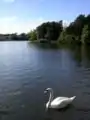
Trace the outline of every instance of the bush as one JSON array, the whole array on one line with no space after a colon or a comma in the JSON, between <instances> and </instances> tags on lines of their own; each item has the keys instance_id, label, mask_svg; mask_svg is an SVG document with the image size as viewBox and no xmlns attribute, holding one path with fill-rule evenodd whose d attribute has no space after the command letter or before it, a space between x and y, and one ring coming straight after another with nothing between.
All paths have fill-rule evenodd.
<instances>
[{"instance_id":1,"label":"bush","mask_svg":"<svg viewBox=\"0 0 90 120\"><path fill-rule=\"evenodd\" d=\"M34 31L30 31L30 33L28 33L28 36L30 41L34 41L37 40L37 34L36 30L32 30Z\"/></svg>"},{"instance_id":2,"label":"bush","mask_svg":"<svg viewBox=\"0 0 90 120\"><path fill-rule=\"evenodd\" d=\"M67 34L66 31L62 31L62 32L59 37L58 39L59 43L69 43L70 44L76 41L77 39L78 41L78 37L77 37L74 35Z\"/></svg>"},{"instance_id":3,"label":"bush","mask_svg":"<svg viewBox=\"0 0 90 120\"><path fill-rule=\"evenodd\" d=\"M82 32L81 41L83 43L89 43L90 45L90 33L89 26L87 25L85 25Z\"/></svg>"}]
</instances>

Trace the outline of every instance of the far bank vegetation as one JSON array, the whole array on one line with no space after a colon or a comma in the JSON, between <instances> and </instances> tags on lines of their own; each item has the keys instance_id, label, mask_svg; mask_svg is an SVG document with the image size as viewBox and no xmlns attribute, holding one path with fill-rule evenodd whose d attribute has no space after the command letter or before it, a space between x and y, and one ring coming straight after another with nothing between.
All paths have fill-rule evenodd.
<instances>
[{"instance_id":1,"label":"far bank vegetation","mask_svg":"<svg viewBox=\"0 0 90 120\"><path fill-rule=\"evenodd\" d=\"M85 15L82 14L78 16L74 21L69 24L69 26L65 27L63 26L63 22L62 20L58 22L54 21L52 22L48 22L44 23L39 26L34 30L29 33L28 34L30 40L32 41L36 41L44 43L46 42L47 43L51 43L66 44L78 43L89 44L90 42L90 15L85 16Z\"/></svg>"}]
</instances>

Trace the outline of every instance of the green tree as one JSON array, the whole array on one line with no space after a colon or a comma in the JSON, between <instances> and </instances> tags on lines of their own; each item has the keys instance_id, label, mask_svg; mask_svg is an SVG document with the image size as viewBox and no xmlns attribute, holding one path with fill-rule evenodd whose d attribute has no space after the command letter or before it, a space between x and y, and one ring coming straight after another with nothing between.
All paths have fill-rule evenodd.
<instances>
[{"instance_id":1,"label":"green tree","mask_svg":"<svg viewBox=\"0 0 90 120\"><path fill-rule=\"evenodd\" d=\"M63 30L58 39L60 43L70 43L68 44L74 43L77 39L74 34L73 36L72 34L70 35L71 34L67 34L66 30Z\"/></svg>"},{"instance_id":2,"label":"green tree","mask_svg":"<svg viewBox=\"0 0 90 120\"><path fill-rule=\"evenodd\" d=\"M82 32L81 41L83 43L89 43L90 45L90 29L89 25L85 25Z\"/></svg>"},{"instance_id":3,"label":"green tree","mask_svg":"<svg viewBox=\"0 0 90 120\"><path fill-rule=\"evenodd\" d=\"M66 31L64 29L60 34L58 40L60 43L64 43L65 41Z\"/></svg>"},{"instance_id":4,"label":"green tree","mask_svg":"<svg viewBox=\"0 0 90 120\"><path fill-rule=\"evenodd\" d=\"M48 39L49 41L52 40L57 40L59 36L59 35L63 28L62 23L62 21L58 22L53 22L55 21L51 22L48 22L44 23L37 27L37 33L38 39Z\"/></svg>"},{"instance_id":5,"label":"green tree","mask_svg":"<svg viewBox=\"0 0 90 120\"><path fill-rule=\"evenodd\" d=\"M31 30L29 34L28 32L28 36L29 40L33 41L36 40L37 40L37 34L36 30L32 30L32 32Z\"/></svg>"},{"instance_id":6,"label":"green tree","mask_svg":"<svg viewBox=\"0 0 90 120\"><path fill-rule=\"evenodd\" d=\"M84 14L83 16L82 14L78 16L74 21L75 22L70 23L70 25L66 28L67 32L67 34L73 35L77 37L75 38L78 38L78 42L80 42L82 31L83 28L86 23L86 19Z\"/></svg>"}]
</instances>

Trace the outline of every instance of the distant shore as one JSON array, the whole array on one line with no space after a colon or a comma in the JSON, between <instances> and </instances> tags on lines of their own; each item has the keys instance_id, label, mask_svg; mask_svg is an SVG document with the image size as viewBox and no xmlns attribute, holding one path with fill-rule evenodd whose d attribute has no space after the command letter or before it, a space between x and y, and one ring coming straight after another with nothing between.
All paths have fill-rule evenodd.
<instances>
[{"instance_id":1,"label":"distant shore","mask_svg":"<svg viewBox=\"0 0 90 120\"><path fill-rule=\"evenodd\" d=\"M9 40L0 40L0 42L11 41L18 41L16 42L20 41L18 42L23 41L29 41L27 40L11 40L7 39Z\"/></svg>"}]
</instances>

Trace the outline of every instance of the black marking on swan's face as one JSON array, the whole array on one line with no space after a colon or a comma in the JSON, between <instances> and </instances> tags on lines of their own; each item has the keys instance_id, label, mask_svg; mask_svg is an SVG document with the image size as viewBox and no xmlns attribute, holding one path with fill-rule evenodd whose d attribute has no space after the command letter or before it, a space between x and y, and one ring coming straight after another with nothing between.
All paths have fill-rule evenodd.
<instances>
[{"instance_id":1,"label":"black marking on swan's face","mask_svg":"<svg viewBox=\"0 0 90 120\"><path fill-rule=\"evenodd\" d=\"M43 92L46 93L47 93L47 92L52 90L52 88L48 88Z\"/></svg>"}]
</instances>

